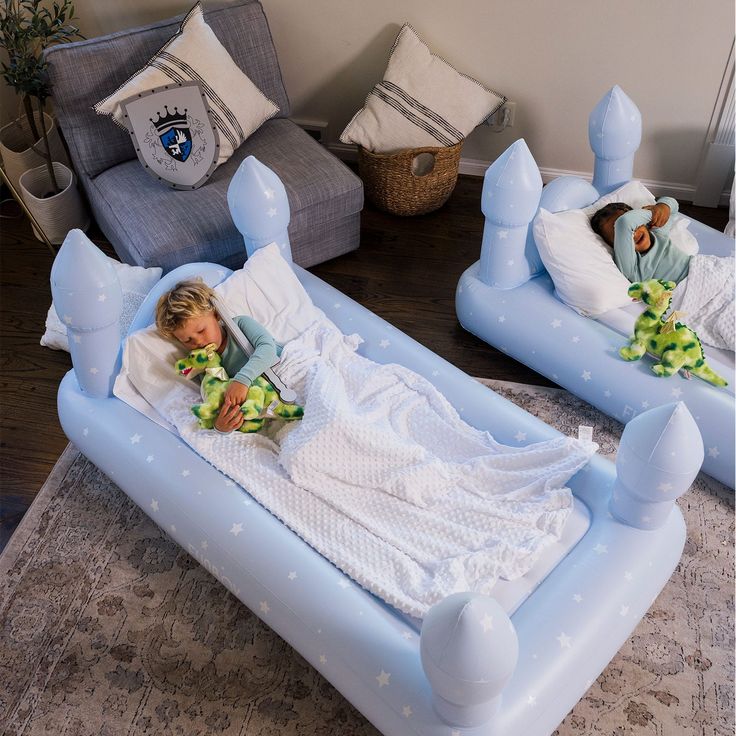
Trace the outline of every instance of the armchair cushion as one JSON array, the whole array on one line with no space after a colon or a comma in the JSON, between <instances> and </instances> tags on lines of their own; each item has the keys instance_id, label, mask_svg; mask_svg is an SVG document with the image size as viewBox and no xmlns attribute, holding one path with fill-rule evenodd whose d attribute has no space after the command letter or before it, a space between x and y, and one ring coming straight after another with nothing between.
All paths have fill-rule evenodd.
<instances>
[{"instance_id":1,"label":"armchair cushion","mask_svg":"<svg viewBox=\"0 0 736 736\"><path fill-rule=\"evenodd\" d=\"M229 161L216 169L207 185L193 191L165 188L145 173L137 159L119 164L102 173L88 184L88 193L100 225L123 260L145 266L160 265L167 271L182 263L200 261L218 262L233 268L240 268L245 260L245 250L242 237L233 224L227 204L227 188L240 163L249 155L253 155L279 175L286 189L291 211L290 237L294 261L306 267L337 255L330 241L342 240L342 252L357 247L357 217L363 203L362 183L357 176L290 120L272 119L263 124L235 153Z\"/></svg>"}]
</instances>

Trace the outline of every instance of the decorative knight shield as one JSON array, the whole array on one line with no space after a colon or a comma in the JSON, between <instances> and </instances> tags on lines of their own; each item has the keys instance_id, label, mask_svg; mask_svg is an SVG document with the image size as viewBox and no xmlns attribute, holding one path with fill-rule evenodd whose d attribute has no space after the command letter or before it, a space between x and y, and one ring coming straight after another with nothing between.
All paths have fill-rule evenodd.
<instances>
[{"instance_id":1,"label":"decorative knight shield","mask_svg":"<svg viewBox=\"0 0 736 736\"><path fill-rule=\"evenodd\" d=\"M151 175L177 189L195 189L205 183L215 168L219 152L219 134L212 122L210 109L198 82L177 83L173 83L132 97L121 102L125 122L131 135L139 160Z\"/></svg>"}]
</instances>

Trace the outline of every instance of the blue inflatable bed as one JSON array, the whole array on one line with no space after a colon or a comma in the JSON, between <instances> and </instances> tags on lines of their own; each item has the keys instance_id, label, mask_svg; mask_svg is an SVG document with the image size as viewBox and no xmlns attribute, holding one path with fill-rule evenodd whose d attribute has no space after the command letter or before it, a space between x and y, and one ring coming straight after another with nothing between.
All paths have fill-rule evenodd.
<instances>
[{"instance_id":1,"label":"blue inflatable bed","mask_svg":"<svg viewBox=\"0 0 736 736\"><path fill-rule=\"evenodd\" d=\"M61 382L58 397L59 418L69 439L164 530L322 674L384 734L399 736L544 735L552 732L620 648L678 565L687 532L675 499L686 491L702 463L703 445L695 422L682 401L639 414L626 428L619 453L620 470L598 456L584 427L578 437L565 437L469 377L364 308L290 261L286 193L273 172L249 157L235 176L228 197L234 220L243 234L248 258L240 272L205 263L185 265L167 274L143 303L126 337L120 334L121 289L107 258L79 231L70 232L53 266L51 283L57 310L68 327L73 367ZM285 344L277 371L306 409L300 422L274 423L258 434L219 434L199 427L190 407L200 392L172 368L184 349L158 336L152 326L157 298L181 280L201 276L234 311L251 314ZM669 459L683 441L688 449Z\"/></svg>"},{"instance_id":2,"label":"blue inflatable bed","mask_svg":"<svg viewBox=\"0 0 736 736\"><path fill-rule=\"evenodd\" d=\"M735 442L733 323L733 238L691 219L675 215L671 238L685 253L711 257L698 262L719 265L732 275L728 288L712 294L716 282L691 265L689 277L673 291L672 309L685 309L675 315L691 326L707 309L732 332L726 343L712 342L706 327L695 327L708 366L729 384L721 387L682 372L661 378L652 371L657 359L647 354L636 362L626 362L620 356L647 304L631 302L628 280L616 269L611 252L589 226L590 215L604 205L618 200L637 208L656 202L640 182L631 180L634 156L641 139L641 116L635 104L616 86L597 104L589 119L589 140L595 155L593 183L574 176L562 176L544 186L537 166L523 138L511 145L486 171L481 206L486 218L480 259L462 274L456 291L456 311L462 327L625 424L650 408L683 400L696 420L705 444L704 472L734 488Z\"/></svg>"}]
</instances>

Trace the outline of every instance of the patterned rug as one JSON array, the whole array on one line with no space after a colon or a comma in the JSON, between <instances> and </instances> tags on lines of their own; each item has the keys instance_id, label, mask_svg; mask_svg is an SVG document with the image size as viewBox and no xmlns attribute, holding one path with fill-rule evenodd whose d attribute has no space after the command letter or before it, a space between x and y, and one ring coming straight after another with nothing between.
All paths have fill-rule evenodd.
<instances>
[{"instance_id":1,"label":"patterned rug","mask_svg":"<svg viewBox=\"0 0 736 736\"><path fill-rule=\"evenodd\" d=\"M149 734L281 736L375 736L376 730L324 679L147 518L109 479L69 446L0 558L0 728L3 735L106 736ZM734 566L733 492L702 475L680 503L687 520L688 539L680 565L634 634L555 733L561 736L646 734L704 736L733 734ZM622 426L563 391L486 381L515 402L567 434L576 434L579 423L593 425L602 453L614 457Z\"/></svg>"}]
</instances>

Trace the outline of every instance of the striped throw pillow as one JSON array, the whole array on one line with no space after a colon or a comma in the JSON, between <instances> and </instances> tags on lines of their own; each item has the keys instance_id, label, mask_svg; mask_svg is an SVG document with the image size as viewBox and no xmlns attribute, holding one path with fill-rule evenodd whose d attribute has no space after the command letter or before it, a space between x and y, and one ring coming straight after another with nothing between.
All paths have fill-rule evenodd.
<instances>
[{"instance_id":1,"label":"striped throw pillow","mask_svg":"<svg viewBox=\"0 0 736 736\"><path fill-rule=\"evenodd\" d=\"M428 146L451 146L463 140L477 125L502 106L506 97L485 87L478 81L457 71L443 59L433 54L409 24L405 24L401 29L392 48L383 80L372 89L362 109L354 116L340 137L341 142L358 144L375 153L389 153L404 149Z\"/></svg>"},{"instance_id":2,"label":"striped throw pillow","mask_svg":"<svg viewBox=\"0 0 736 736\"><path fill-rule=\"evenodd\" d=\"M120 102L136 94L169 84L190 81L198 82L206 97L212 112L212 119L219 132L220 138L218 165L224 163L245 140L266 121L278 113L279 108L261 92L236 64L204 19L200 3L197 3L183 20L178 31L147 63L112 94L94 106L96 114L111 116L114 122L127 131Z\"/></svg>"}]
</instances>

